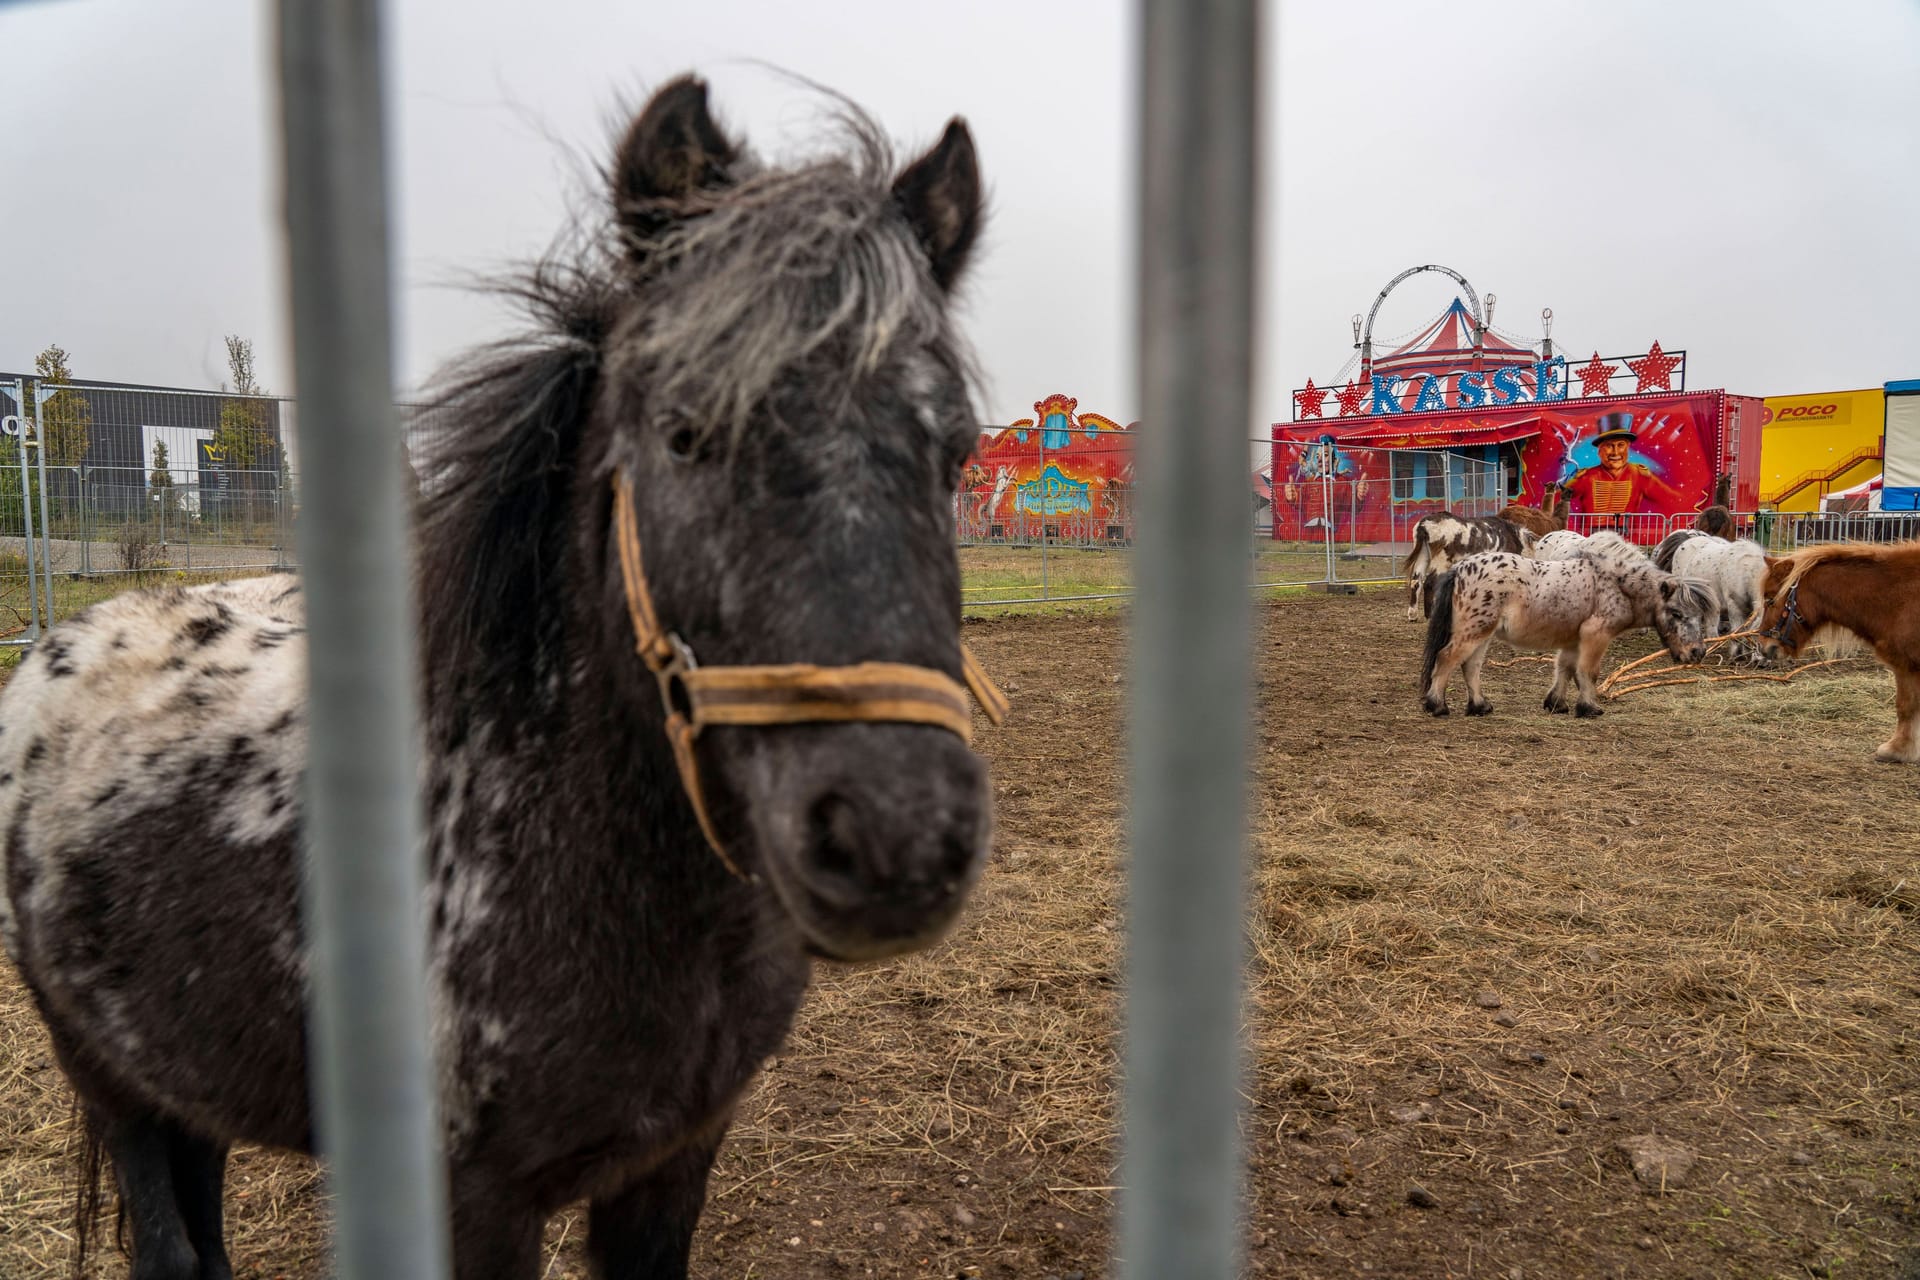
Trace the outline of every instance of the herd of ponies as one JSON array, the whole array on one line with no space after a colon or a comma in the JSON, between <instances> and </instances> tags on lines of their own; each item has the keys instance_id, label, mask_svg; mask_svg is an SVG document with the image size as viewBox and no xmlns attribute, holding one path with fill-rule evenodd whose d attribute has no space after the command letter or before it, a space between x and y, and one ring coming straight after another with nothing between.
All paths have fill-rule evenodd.
<instances>
[{"instance_id":1,"label":"herd of ponies","mask_svg":"<svg viewBox=\"0 0 1920 1280\"><path fill-rule=\"evenodd\" d=\"M1543 703L1546 710L1593 718L1604 714L1595 692L1602 660L1615 637L1651 626L1675 663L1700 663L1713 639L1735 636L1729 651L1737 660L1769 666L1815 645L1848 638L1868 646L1895 678L1896 728L1874 754L1883 763L1920 763L1920 541L1886 544L1843 543L1812 546L1778 558L1738 534L1725 505L1706 507L1691 528L1674 531L1646 551L1614 530L1581 534L1568 530L1564 493L1551 486L1542 507L1512 504L1494 516L1428 515L1416 525L1412 549L1403 563L1410 621L1425 607L1428 621L1421 676L1422 707L1433 716L1448 716L1447 688L1456 670L1465 679L1468 716L1492 713L1479 678L1492 640L1501 638L1517 648L1556 653L1554 678Z\"/></svg>"}]
</instances>

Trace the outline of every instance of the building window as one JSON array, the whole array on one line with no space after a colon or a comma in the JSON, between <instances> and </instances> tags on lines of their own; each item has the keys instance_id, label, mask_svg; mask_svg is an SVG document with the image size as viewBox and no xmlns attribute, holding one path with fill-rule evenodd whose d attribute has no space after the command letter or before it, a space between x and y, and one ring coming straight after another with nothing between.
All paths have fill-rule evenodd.
<instances>
[{"instance_id":1,"label":"building window","mask_svg":"<svg viewBox=\"0 0 1920 1280\"><path fill-rule=\"evenodd\" d=\"M1390 454L1392 493L1395 501L1445 500L1447 492L1447 455L1443 453L1395 451Z\"/></svg>"}]
</instances>

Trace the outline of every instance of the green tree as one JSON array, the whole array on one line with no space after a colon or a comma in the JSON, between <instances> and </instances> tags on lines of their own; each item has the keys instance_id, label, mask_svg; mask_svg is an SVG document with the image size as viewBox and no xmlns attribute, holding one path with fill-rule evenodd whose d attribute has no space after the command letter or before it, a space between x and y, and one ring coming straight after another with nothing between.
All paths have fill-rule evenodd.
<instances>
[{"instance_id":1,"label":"green tree","mask_svg":"<svg viewBox=\"0 0 1920 1280\"><path fill-rule=\"evenodd\" d=\"M167 502L174 483L169 466L168 451L164 440L155 439L151 461L152 469L149 481L150 492L159 496L163 505Z\"/></svg>"},{"instance_id":2,"label":"green tree","mask_svg":"<svg viewBox=\"0 0 1920 1280\"><path fill-rule=\"evenodd\" d=\"M38 410L37 437L44 440L47 451L46 462L48 466L78 466L84 459L89 449L92 420L91 405L83 393L72 390L63 390L51 396ZM74 379L68 364L69 353L56 345L50 345L35 358L35 366L41 382L70 385Z\"/></svg>"},{"instance_id":3,"label":"green tree","mask_svg":"<svg viewBox=\"0 0 1920 1280\"><path fill-rule=\"evenodd\" d=\"M219 418L211 443L226 467L236 470L248 470L272 464L271 407L255 378L252 341L236 335L226 335L225 340L228 353L231 384L228 388L237 398L223 398Z\"/></svg>"}]
</instances>

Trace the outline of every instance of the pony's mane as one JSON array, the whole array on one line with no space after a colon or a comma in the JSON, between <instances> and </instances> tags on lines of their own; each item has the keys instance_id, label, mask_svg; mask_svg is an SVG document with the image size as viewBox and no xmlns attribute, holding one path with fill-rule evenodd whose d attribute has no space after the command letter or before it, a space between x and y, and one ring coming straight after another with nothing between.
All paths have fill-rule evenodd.
<instances>
[{"instance_id":1,"label":"pony's mane","mask_svg":"<svg viewBox=\"0 0 1920 1280\"><path fill-rule=\"evenodd\" d=\"M522 714L528 709L513 697L532 677L550 675L547 663L558 658L562 611L556 607L565 548L567 488L600 373L602 353L628 295L612 260L587 245L567 255L554 254L500 288L527 316L522 336L481 349L444 373L414 423L414 454L421 481L416 516L423 652L433 657L427 675L468 683L463 699L500 698ZM531 658L541 669L524 669Z\"/></svg>"},{"instance_id":2,"label":"pony's mane","mask_svg":"<svg viewBox=\"0 0 1920 1280\"><path fill-rule=\"evenodd\" d=\"M1656 594L1665 582L1672 581L1678 584L1690 609L1700 613L1717 606L1717 597L1710 583L1700 578L1674 575L1643 555L1637 555L1631 559L1623 559L1584 549L1579 554L1613 573L1615 580L1632 592L1643 596Z\"/></svg>"},{"instance_id":3,"label":"pony's mane","mask_svg":"<svg viewBox=\"0 0 1920 1280\"><path fill-rule=\"evenodd\" d=\"M819 355L832 354L832 372L816 371L821 383L849 401L897 344L927 347L949 334L944 299L893 195L894 152L876 122L842 98L834 112L844 149L787 169L753 167L737 182L638 210L622 232L629 251L643 265L643 288L658 284L675 305L649 308L619 339L618 354L645 363L650 397L698 431L738 439L755 407L765 402L783 376ZM972 386L978 378L956 349L957 370ZM649 235L637 228L665 228Z\"/></svg>"},{"instance_id":4,"label":"pony's mane","mask_svg":"<svg viewBox=\"0 0 1920 1280\"><path fill-rule=\"evenodd\" d=\"M414 420L422 639L433 679L464 688L463 699L498 700L504 713L530 712L529 691L553 687L560 657L569 492L586 423L609 368L638 380L650 411L672 413L700 432L739 438L752 412L800 370L828 413L836 396L851 401L896 344L908 343L942 352L972 393L980 380L963 343L952 340L942 292L891 190L892 151L875 122L842 99L835 110L844 149L782 170L743 162L733 183L641 209L612 209L576 222L542 261L494 287L517 303L525 318L521 336L481 349L437 378ZM768 421L770 430L811 425Z\"/></svg>"}]
</instances>

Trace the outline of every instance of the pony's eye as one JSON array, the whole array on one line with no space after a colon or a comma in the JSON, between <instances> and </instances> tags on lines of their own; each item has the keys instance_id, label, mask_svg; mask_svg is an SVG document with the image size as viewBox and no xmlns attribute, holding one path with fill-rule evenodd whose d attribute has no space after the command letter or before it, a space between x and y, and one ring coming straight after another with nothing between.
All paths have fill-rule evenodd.
<instances>
[{"instance_id":1,"label":"pony's eye","mask_svg":"<svg viewBox=\"0 0 1920 1280\"><path fill-rule=\"evenodd\" d=\"M684 424L677 427L668 437L667 448L671 456L678 461L687 462L694 460L698 452L698 438L692 427Z\"/></svg>"}]
</instances>

